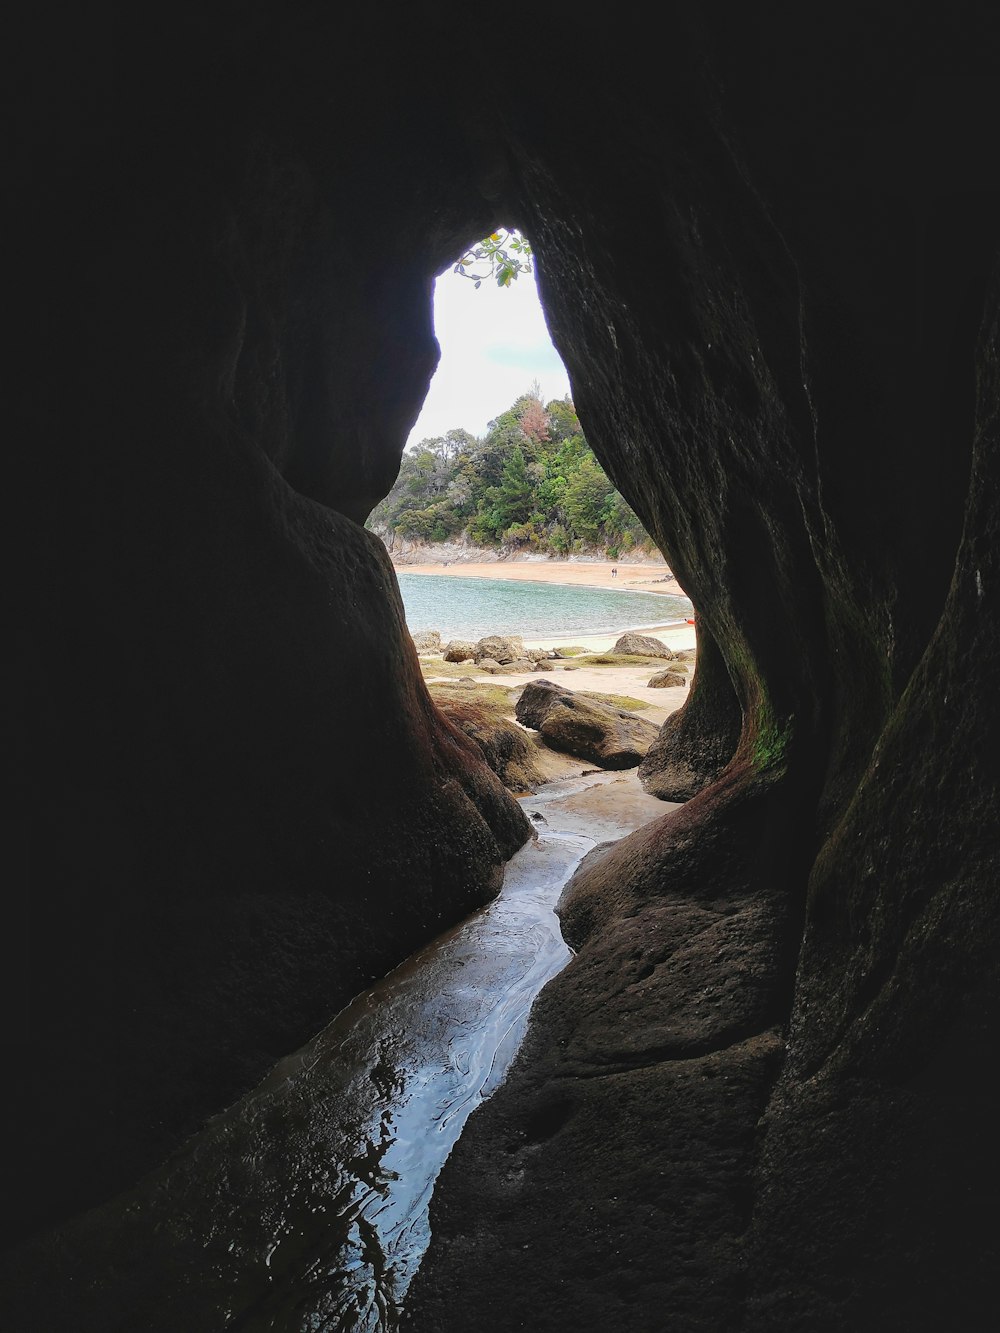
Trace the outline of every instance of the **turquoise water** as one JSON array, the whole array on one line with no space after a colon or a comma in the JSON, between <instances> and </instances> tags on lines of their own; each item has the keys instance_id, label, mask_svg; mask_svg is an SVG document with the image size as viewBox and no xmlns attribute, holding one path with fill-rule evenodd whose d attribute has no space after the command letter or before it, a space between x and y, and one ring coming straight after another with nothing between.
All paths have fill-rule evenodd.
<instances>
[{"instance_id":1,"label":"turquoise water","mask_svg":"<svg viewBox=\"0 0 1000 1333\"><path fill-rule=\"evenodd\" d=\"M445 640L455 638L474 640L491 633L518 634L533 638L568 634L629 630L684 619L693 614L690 601L685 597L544 583L399 573L398 577L409 631L438 630Z\"/></svg>"}]
</instances>

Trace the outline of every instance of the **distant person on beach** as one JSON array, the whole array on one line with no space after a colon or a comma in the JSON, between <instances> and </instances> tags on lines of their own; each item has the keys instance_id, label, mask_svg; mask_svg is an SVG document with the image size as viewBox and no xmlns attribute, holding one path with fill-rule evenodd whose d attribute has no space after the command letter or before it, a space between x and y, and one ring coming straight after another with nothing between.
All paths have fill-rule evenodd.
<instances>
[{"instance_id":1,"label":"distant person on beach","mask_svg":"<svg viewBox=\"0 0 1000 1333\"><path fill-rule=\"evenodd\" d=\"M617 567L612 567L611 576L613 579L617 577Z\"/></svg>"}]
</instances>

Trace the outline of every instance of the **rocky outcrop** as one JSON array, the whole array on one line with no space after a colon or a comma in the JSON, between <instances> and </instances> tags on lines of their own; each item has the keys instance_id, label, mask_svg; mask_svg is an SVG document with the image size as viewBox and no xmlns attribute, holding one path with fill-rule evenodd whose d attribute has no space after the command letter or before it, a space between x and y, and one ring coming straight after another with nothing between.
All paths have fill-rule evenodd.
<instances>
[{"instance_id":1,"label":"rocky outcrop","mask_svg":"<svg viewBox=\"0 0 1000 1333\"><path fill-rule=\"evenodd\" d=\"M629 632L619 637L611 651L616 654L645 657L658 657L673 661L675 655L673 651L655 637L634 632Z\"/></svg>"},{"instance_id":2,"label":"rocky outcrop","mask_svg":"<svg viewBox=\"0 0 1000 1333\"><path fill-rule=\"evenodd\" d=\"M687 801L719 777L733 756L739 740L743 714L733 690L727 669L717 646L703 626L700 632L697 664L687 697L682 707L668 716L656 740L647 752L639 768L639 776L645 791L668 801Z\"/></svg>"},{"instance_id":3,"label":"rocky outcrop","mask_svg":"<svg viewBox=\"0 0 1000 1333\"><path fill-rule=\"evenodd\" d=\"M526 684L516 706L516 718L524 726L537 729L550 747L609 769L625 769L635 767L657 735L657 729L635 714L557 686L547 680Z\"/></svg>"},{"instance_id":4,"label":"rocky outcrop","mask_svg":"<svg viewBox=\"0 0 1000 1333\"><path fill-rule=\"evenodd\" d=\"M520 793L533 791L546 780L534 757L534 748L526 732L506 717L496 703L478 696L473 686L434 690L433 695L438 708L460 731L477 745L489 767L509 790Z\"/></svg>"}]
</instances>

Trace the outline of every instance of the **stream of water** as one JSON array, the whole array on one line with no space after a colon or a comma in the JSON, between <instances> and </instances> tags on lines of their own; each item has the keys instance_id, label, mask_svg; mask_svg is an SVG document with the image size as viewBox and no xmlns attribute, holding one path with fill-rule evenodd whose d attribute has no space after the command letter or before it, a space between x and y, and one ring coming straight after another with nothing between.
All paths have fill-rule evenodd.
<instances>
[{"instance_id":1,"label":"stream of water","mask_svg":"<svg viewBox=\"0 0 1000 1333\"><path fill-rule=\"evenodd\" d=\"M429 1239L428 1206L435 1181L468 1116L500 1084L523 1036L537 991L571 958L553 910L562 886L589 848L670 809L641 792L634 774L602 773L552 784L523 801L540 834L510 861L500 897L412 957L348 1006L309 1044L277 1065L261 1086L224 1113L133 1190L62 1228L55 1246L50 1238L22 1255L14 1285L38 1283L32 1327L49 1333L86 1328L171 1333L184 1329L293 1333L391 1333Z\"/></svg>"}]
</instances>

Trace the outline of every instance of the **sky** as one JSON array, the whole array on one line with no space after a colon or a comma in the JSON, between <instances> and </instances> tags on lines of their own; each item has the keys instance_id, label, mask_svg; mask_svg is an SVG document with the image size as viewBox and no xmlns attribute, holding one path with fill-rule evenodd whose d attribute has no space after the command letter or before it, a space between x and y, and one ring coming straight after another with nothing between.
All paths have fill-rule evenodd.
<instances>
[{"instance_id":1,"label":"sky","mask_svg":"<svg viewBox=\"0 0 1000 1333\"><path fill-rule=\"evenodd\" d=\"M460 427L477 436L484 435L488 422L510 407L538 379L544 403L571 393L567 373L549 338L533 274L522 274L507 288L501 290L491 278L484 279L480 287L448 270L436 280L434 302L435 333L441 347L441 358L421 412L408 439L408 447L426 438L442 437L449 429Z\"/></svg>"}]
</instances>

